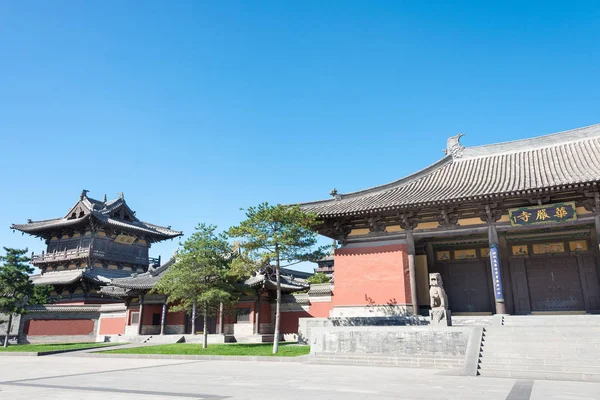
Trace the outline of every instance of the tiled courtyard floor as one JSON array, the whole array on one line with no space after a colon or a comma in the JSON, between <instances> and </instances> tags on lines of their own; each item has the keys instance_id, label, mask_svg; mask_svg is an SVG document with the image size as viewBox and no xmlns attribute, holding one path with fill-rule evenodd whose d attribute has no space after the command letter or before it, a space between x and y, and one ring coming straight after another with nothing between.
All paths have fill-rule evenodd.
<instances>
[{"instance_id":1,"label":"tiled courtyard floor","mask_svg":"<svg viewBox=\"0 0 600 400\"><path fill-rule=\"evenodd\" d=\"M452 399L519 400L523 399L546 400L600 399L600 383L540 381L449 376L435 370L309 364L236 361L202 361L47 356L43 357L0 357L0 399L58 399L71 398L128 400L147 399L308 399L312 400L351 399Z\"/></svg>"}]
</instances>

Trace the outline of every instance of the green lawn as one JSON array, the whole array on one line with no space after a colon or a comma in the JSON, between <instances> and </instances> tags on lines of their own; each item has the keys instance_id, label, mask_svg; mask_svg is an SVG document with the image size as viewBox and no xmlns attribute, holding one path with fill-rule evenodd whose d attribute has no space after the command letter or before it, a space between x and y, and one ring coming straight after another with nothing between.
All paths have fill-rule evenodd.
<instances>
[{"instance_id":1,"label":"green lawn","mask_svg":"<svg viewBox=\"0 0 600 400\"><path fill-rule=\"evenodd\" d=\"M6 348L0 346L0 352L45 352L49 351L70 350L109 346L124 344L122 343L68 343L60 344L30 344L14 345L10 345Z\"/></svg>"},{"instance_id":2,"label":"green lawn","mask_svg":"<svg viewBox=\"0 0 600 400\"><path fill-rule=\"evenodd\" d=\"M309 354L311 347L292 344L280 344L278 353L276 355L272 354L272 344L267 343L263 344L218 344L208 345L208 349L203 349L201 344L178 343L174 344L159 345L104 351L101 353L130 354L155 354L188 355L209 355L232 356L275 356L294 357Z\"/></svg>"}]
</instances>

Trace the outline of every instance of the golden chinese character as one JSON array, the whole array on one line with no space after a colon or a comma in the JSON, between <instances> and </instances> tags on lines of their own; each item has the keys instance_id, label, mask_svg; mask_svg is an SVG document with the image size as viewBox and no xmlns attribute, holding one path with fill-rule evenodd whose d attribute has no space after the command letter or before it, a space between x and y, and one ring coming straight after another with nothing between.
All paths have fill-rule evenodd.
<instances>
[{"instance_id":1,"label":"golden chinese character","mask_svg":"<svg viewBox=\"0 0 600 400\"><path fill-rule=\"evenodd\" d=\"M524 221L524 222L528 222L530 217L531 217L531 214L525 211L524 210L521 214L516 216L517 219L520 219Z\"/></svg>"},{"instance_id":2,"label":"golden chinese character","mask_svg":"<svg viewBox=\"0 0 600 400\"><path fill-rule=\"evenodd\" d=\"M546 209L541 209L537 211L536 221L537 220L542 220L549 219L550 217L547 213Z\"/></svg>"},{"instance_id":3,"label":"golden chinese character","mask_svg":"<svg viewBox=\"0 0 600 400\"><path fill-rule=\"evenodd\" d=\"M562 207L557 207L555 212L555 216L562 219L568 215L568 213L565 207L564 206Z\"/></svg>"}]
</instances>

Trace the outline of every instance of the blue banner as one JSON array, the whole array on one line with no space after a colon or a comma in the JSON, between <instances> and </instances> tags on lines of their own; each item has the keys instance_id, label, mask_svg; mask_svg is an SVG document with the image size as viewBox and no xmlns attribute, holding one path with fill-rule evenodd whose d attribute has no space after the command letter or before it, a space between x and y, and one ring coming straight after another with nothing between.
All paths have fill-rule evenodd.
<instances>
[{"instance_id":1,"label":"blue banner","mask_svg":"<svg viewBox=\"0 0 600 400\"><path fill-rule=\"evenodd\" d=\"M493 280L494 288L494 295L497 302L504 302L504 299L502 283L500 269L499 252L497 247L492 246L490 249L490 254L491 268Z\"/></svg>"}]
</instances>

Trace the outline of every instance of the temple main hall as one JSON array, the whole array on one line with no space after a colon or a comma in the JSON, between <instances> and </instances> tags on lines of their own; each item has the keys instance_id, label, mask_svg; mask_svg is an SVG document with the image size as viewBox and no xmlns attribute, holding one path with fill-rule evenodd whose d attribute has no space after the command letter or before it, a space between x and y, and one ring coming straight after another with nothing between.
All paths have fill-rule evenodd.
<instances>
[{"instance_id":1,"label":"temple main hall","mask_svg":"<svg viewBox=\"0 0 600 400\"><path fill-rule=\"evenodd\" d=\"M300 204L304 210L318 214L323 222L317 229L319 233L335 240L340 244L334 255L335 279L330 316L350 316L371 315L377 309L397 312L427 314L429 306L428 273L441 273L453 315L527 314L546 313L596 313L600 312L599 251L600 215L600 124L576 129L517 141L470 147L463 145L460 134L448 139L444 156L432 165L394 182L351 193L342 194L333 189L330 199Z\"/></svg>"}]
</instances>

